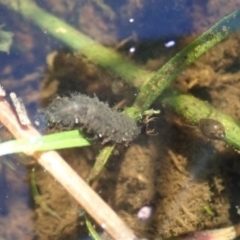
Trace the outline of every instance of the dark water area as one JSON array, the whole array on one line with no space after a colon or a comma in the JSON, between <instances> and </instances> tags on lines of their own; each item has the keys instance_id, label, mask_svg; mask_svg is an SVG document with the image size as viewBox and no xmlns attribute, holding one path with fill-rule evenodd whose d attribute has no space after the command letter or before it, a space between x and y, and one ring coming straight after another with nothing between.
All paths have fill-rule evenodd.
<instances>
[{"instance_id":1,"label":"dark water area","mask_svg":"<svg viewBox=\"0 0 240 240\"><path fill-rule=\"evenodd\" d=\"M240 188L240 173L239 154L221 139L213 140L204 136L198 126L194 126L185 119L166 107L162 103L154 102L153 108L162 112L157 116L138 123L143 132L133 143L119 147L110 159L94 188L101 196L139 237L151 240L177 237L190 232L223 228L239 224ZM226 2L211 0L197 1L182 0L156 1L136 0L114 1L40 0L35 3L52 15L61 19L79 31L107 48L115 50L142 68L155 72L180 51L217 22L240 7L240 0L230 0ZM45 29L40 28L33 20L26 20L23 13L9 9L4 1L0 0L0 30L13 33L13 41L8 52L0 52L0 84L6 91L6 100L11 104L10 93L14 92L22 101L33 124L38 116L39 110L48 106L58 95L63 96L76 92L97 98L120 110L132 105L139 90L120 76L100 66L86 56L75 52ZM0 239L9 240L22 239L91 240L81 213L82 209L54 178L31 158L21 154L1 156L0 167ZM177 76L172 86L184 93L190 94L210 104L220 111L239 121L240 117L239 97L240 93L239 49L240 35L238 30L211 49ZM88 175L102 146L97 144L91 147L69 149L59 151L70 166L85 179ZM37 203L33 195L31 168L36 170L34 179L43 205ZM0 127L0 142L14 140L5 127ZM150 207L152 215L146 220L139 219L139 211L145 206ZM41 122L43 128L39 128L43 134L49 133L47 123ZM104 232L102 239L111 239ZM96 231L103 231L96 223ZM65 31L60 26L59 31Z\"/></svg>"}]
</instances>

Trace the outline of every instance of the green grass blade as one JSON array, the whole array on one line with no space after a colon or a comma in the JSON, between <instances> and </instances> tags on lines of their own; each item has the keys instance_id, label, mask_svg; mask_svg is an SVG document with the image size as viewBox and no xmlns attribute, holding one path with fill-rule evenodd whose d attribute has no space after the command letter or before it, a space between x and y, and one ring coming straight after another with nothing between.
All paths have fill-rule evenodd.
<instances>
[{"instance_id":1,"label":"green grass blade","mask_svg":"<svg viewBox=\"0 0 240 240\"><path fill-rule=\"evenodd\" d=\"M60 220L61 220L61 217L52 209L45 203L40 194L37 187L35 180L35 168L33 168L31 172L30 178L30 182L32 191L33 197L35 201L41 208L52 216Z\"/></svg>"},{"instance_id":2,"label":"green grass blade","mask_svg":"<svg viewBox=\"0 0 240 240\"><path fill-rule=\"evenodd\" d=\"M152 104L162 93L173 81L178 74L190 64L192 63L204 53L221 41L227 37L232 33L237 31L240 27L240 10L238 10L225 17L200 36L190 44L182 50L171 59L154 74L154 76L141 87L134 104L135 107L143 111L148 109Z\"/></svg>"},{"instance_id":3,"label":"green grass blade","mask_svg":"<svg viewBox=\"0 0 240 240\"><path fill-rule=\"evenodd\" d=\"M68 148L75 147L82 147L91 145L91 144L84 136L80 134L78 130L72 130L74 131L69 131L60 133L56 133L44 136L38 137L33 137L29 139L22 139L9 141L4 143L0 144L0 156L4 156L3 155L15 153L27 151L31 150L32 151L44 151L51 150Z\"/></svg>"},{"instance_id":4,"label":"green grass blade","mask_svg":"<svg viewBox=\"0 0 240 240\"><path fill-rule=\"evenodd\" d=\"M87 214L85 212L85 219L86 225L88 229L90 234L94 240L100 240L102 239L98 234L94 228L92 224L88 218Z\"/></svg>"}]
</instances>

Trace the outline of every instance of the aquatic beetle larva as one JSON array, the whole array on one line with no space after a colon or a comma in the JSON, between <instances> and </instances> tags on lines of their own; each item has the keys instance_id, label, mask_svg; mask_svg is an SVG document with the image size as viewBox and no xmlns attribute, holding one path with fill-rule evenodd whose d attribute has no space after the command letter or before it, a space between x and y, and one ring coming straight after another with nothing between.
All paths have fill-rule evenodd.
<instances>
[{"instance_id":1,"label":"aquatic beetle larva","mask_svg":"<svg viewBox=\"0 0 240 240\"><path fill-rule=\"evenodd\" d=\"M225 139L225 128L222 123L217 120L208 118L203 118L199 120L199 128L203 135L210 139L216 139L221 140Z\"/></svg>"},{"instance_id":2,"label":"aquatic beetle larva","mask_svg":"<svg viewBox=\"0 0 240 240\"><path fill-rule=\"evenodd\" d=\"M118 144L123 144L127 145L136 138L141 132L140 128L135 121L125 114L111 109L106 103L99 101L97 97L92 98L86 95L78 93L72 93L68 96L57 96L50 104L47 108L41 110L40 113L47 123L49 128L54 130L55 129L62 130L81 129L85 130L89 133L96 137L99 137L102 141L103 144L111 142Z\"/></svg>"}]
</instances>

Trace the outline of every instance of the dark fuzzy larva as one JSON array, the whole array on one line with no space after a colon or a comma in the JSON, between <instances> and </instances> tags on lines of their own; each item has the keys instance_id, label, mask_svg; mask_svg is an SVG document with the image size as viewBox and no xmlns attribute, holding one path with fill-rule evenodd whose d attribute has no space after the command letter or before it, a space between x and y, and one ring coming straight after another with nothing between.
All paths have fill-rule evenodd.
<instances>
[{"instance_id":1,"label":"dark fuzzy larva","mask_svg":"<svg viewBox=\"0 0 240 240\"><path fill-rule=\"evenodd\" d=\"M60 97L56 97L49 106L41 111L41 112L47 123L50 129L68 130L75 129L82 129L89 133L94 135L101 139L103 144L110 142L117 143L129 144L133 140L140 134L140 129L135 122L135 121L125 114L118 112L114 110L110 109L108 105L104 103L99 101L97 97L91 98L85 95L78 93L74 93L69 96Z\"/></svg>"},{"instance_id":2,"label":"dark fuzzy larva","mask_svg":"<svg viewBox=\"0 0 240 240\"><path fill-rule=\"evenodd\" d=\"M206 136L207 138L212 139L224 139L225 137L225 129L222 123L214 119L207 118L203 118L199 120L199 129L201 130L202 134Z\"/></svg>"}]
</instances>

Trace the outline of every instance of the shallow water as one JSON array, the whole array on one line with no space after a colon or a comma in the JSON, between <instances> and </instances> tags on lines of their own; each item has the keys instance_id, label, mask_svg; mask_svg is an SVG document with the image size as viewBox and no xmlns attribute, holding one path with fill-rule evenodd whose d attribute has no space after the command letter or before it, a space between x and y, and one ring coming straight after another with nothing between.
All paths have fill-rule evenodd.
<instances>
[{"instance_id":1,"label":"shallow water","mask_svg":"<svg viewBox=\"0 0 240 240\"><path fill-rule=\"evenodd\" d=\"M161 109L161 113L148 125L141 123L144 132L131 146L118 149L119 155L114 155L110 160L97 186L97 190L101 195L138 235L150 239L175 236L194 231L228 226L240 222L236 209L239 204L239 156L234 150L221 141L208 140L197 128L190 128L191 124L157 102L153 109ZM127 1L116 3L105 1L103 6L97 1L82 2L73 0L63 1L50 1L37 1L38 5L53 15L62 19L77 29L98 42L121 53L144 68L153 71L157 70L177 53L223 17L239 8L240 2L236 0L225 2L210 0L193 3L187 0L172 1ZM34 119L39 109L48 105L57 93L62 95L77 91L91 96L95 94L103 101L120 109L131 105L138 92L136 88L124 82L123 78L96 65L85 57L72 53L69 47L46 31L33 24L33 20L26 20L23 15L6 8L0 1L0 19L4 26L0 29L14 33L12 45L8 53L0 52L1 71L0 83L7 92L6 99L10 102L9 93L14 92L21 98L27 110L30 119ZM52 177L38 166L36 172L36 183L43 199L62 219L58 220L33 202L28 171L32 168L31 159L19 154L2 157L0 172L0 239L84 239L88 234L81 218L78 213L81 209ZM239 33L237 32L209 51L177 77L173 85L184 93L189 93L211 104L216 108L237 120L240 118L239 93ZM83 178L87 177L101 146L91 148L60 151L67 161ZM153 216L146 222L139 221L136 214L144 205L151 205L154 210ZM12 138L5 128L0 128L2 142ZM213 216L203 209L208 208L213 212ZM149 132L154 134L146 134L146 127Z\"/></svg>"}]
</instances>

